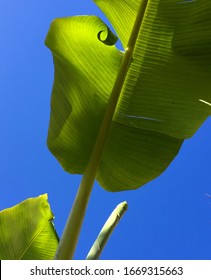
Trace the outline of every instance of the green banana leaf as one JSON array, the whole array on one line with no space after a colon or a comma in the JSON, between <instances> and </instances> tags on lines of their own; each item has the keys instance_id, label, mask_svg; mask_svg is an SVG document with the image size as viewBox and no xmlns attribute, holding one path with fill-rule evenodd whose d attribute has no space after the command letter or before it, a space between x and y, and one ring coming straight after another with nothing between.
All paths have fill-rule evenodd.
<instances>
[{"instance_id":1,"label":"green banana leaf","mask_svg":"<svg viewBox=\"0 0 211 280\"><path fill-rule=\"evenodd\" d=\"M110 191L118 191L136 189L157 177L165 170L177 154L184 140L192 136L211 113L211 2L206 0L187 1L183 0L149 0L136 43L132 62L128 71L118 103L96 178L102 187ZM51 103L51 113L48 137L48 147L67 172L83 174L88 161L123 57L125 53L115 47L116 38L107 26L97 16L76 16L67 18L60 18L53 21L46 39L46 44L52 51L55 68L55 75ZM94 0L108 18L122 43L125 49L129 39L141 0Z\"/></svg>"},{"instance_id":2,"label":"green banana leaf","mask_svg":"<svg viewBox=\"0 0 211 280\"><path fill-rule=\"evenodd\" d=\"M53 259L58 243L58 237L54 228L52 221L54 217L47 199L47 194L45 194L35 198L30 198L10 208L0 211L0 260L44 260Z\"/></svg>"}]
</instances>

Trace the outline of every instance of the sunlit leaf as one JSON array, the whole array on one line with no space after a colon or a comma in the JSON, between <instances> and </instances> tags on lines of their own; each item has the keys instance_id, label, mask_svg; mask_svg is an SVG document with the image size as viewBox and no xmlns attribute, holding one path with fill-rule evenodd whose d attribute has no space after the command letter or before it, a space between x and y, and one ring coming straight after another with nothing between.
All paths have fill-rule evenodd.
<instances>
[{"instance_id":1,"label":"sunlit leaf","mask_svg":"<svg viewBox=\"0 0 211 280\"><path fill-rule=\"evenodd\" d=\"M184 139L191 137L211 113L211 48L211 2L204 0L187 1L175 0L149 0L145 15L136 44L132 62L128 72L115 114L104 152L98 169L97 180L106 189L112 191L135 189L155 178L163 172L178 153ZM83 173L88 161L113 86L124 54L114 46L115 38L107 27L97 16L77 16L75 17L57 19L52 23L46 39L46 44L51 50L53 54L55 67L55 76L51 104L51 115L48 138L48 147L59 161L65 170L71 173ZM107 16L120 39L124 47L126 47L141 0L94 0Z\"/></svg>"},{"instance_id":2,"label":"sunlit leaf","mask_svg":"<svg viewBox=\"0 0 211 280\"><path fill-rule=\"evenodd\" d=\"M0 212L0 260L42 260L53 259L58 243L58 237L54 228L52 221L54 217L47 199L47 194L45 194L35 198L30 198L13 207L4 210Z\"/></svg>"}]
</instances>

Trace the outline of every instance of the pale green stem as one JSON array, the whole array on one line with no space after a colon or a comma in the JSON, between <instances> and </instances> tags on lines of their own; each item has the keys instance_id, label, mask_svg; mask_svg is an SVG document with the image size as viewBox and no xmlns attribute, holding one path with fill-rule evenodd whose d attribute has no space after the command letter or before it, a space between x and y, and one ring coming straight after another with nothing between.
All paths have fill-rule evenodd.
<instances>
[{"instance_id":1,"label":"pale green stem","mask_svg":"<svg viewBox=\"0 0 211 280\"><path fill-rule=\"evenodd\" d=\"M90 250L86 258L86 260L94 260L99 259L100 254L101 256L102 251L108 240L111 234L123 215L126 211L128 207L127 202L123 202L119 204L118 204L116 208L113 211L107 220Z\"/></svg>"},{"instance_id":2,"label":"pale green stem","mask_svg":"<svg viewBox=\"0 0 211 280\"><path fill-rule=\"evenodd\" d=\"M86 210L89 199L96 175L98 166L100 161L107 137L109 130L119 97L132 59L133 52L137 38L141 25L145 12L147 6L148 0L142 0L134 25L120 68L113 88L111 94L106 110L95 144L93 148L92 153L85 171L74 202L70 213L68 218L60 241L56 252L55 259L64 260L72 259L74 254L83 220L85 215Z\"/></svg>"}]
</instances>

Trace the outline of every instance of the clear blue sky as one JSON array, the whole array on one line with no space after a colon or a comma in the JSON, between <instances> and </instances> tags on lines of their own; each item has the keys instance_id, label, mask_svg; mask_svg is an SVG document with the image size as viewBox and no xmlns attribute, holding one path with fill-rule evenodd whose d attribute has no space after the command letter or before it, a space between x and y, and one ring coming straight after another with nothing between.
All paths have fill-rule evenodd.
<instances>
[{"instance_id":1,"label":"clear blue sky","mask_svg":"<svg viewBox=\"0 0 211 280\"><path fill-rule=\"evenodd\" d=\"M8 0L0 2L0 32L1 36L0 55L0 94L1 98L0 107L0 188L1 192L0 209L10 207L29 197L37 196L43 193L48 193L51 207L55 215L55 225L60 236L80 180L80 176L67 174L47 149L46 142L50 109L50 98L53 79L53 66L51 53L43 44L51 21L55 18L80 14L89 14L102 15L91 0L36 0ZM184 144L179 155L165 172L158 178L138 190L118 193L110 193L105 191L96 182L91 198L75 258L84 259L101 227L112 210L120 201L128 200L129 209L110 239L102 255L102 259L211 259L211 177L210 173L211 161L211 119L208 119L191 139L187 140Z\"/></svg>"}]
</instances>

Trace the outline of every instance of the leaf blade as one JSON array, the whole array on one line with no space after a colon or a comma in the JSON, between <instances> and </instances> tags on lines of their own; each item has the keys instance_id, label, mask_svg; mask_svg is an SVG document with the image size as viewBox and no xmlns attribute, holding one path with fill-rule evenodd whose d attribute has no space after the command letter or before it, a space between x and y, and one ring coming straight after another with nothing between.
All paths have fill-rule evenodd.
<instances>
[{"instance_id":1,"label":"leaf blade","mask_svg":"<svg viewBox=\"0 0 211 280\"><path fill-rule=\"evenodd\" d=\"M0 259L4 260L37 259L53 259L54 254L58 243L58 238L51 220L54 218L47 200L47 193L36 198L31 198L24 201L19 204L7 209L0 211L0 233L1 237L0 244Z\"/></svg>"},{"instance_id":2,"label":"leaf blade","mask_svg":"<svg viewBox=\"0 0 211 280\"><path fill-rule=\"evenodd\" d=\"M184 139L192 136L202 123L211 113L210 101L211 95L211 86L209 80L211 69L211 57L205 52L187 56L181 53L182 46L175 43L181 39L180 31L181 27L179 23L185 20L186 13L195 9L193 3L182 4L177 1L156 0L149 3L143 24L140 30L133 58L120 98L97 176L97 179L104 188L111 191L117 191L137 188L158 176L164 171L177 154ZM67 42L67 36L63 42L60 51L63 60L63 48L68 48L69 52L74 49L74 59L69 55L67 61L63 61L64 72L60 66L60 85L72 76L76 75L66 88L61 86L62 91L73 108L73 104L80 99L75 109L78 105L77 116L71 111L66 119L66 127L62 129L61 134L54 143L50 136L48 142L50 149L59 160L65 170L71 173L83 173L88 161L106 106L122 57L122 53L113 47L101 45L96 40L101 23L92 21L91 28L87 24L91 17L86 18L79 17L78 21L80 28L69 28L69 40L76 38L80 39L81 48L78 53L79 44ZM125 22L133 13L133 22L140 1L136 0L106 1L96 0L97 5L109 16L124 45L131 31L132 22L127 29ZM73 94L69 88L75 88L77 84L82 85L75 95L75 100L70 98ZM67 63L81 66L67 74ZM57 125L55 121L56 117L51 116L51 120L54 118L49 130L49 136ZM53 48L53 40L50 40L48 46L53 52L55 61L59 59ZM52 103L52 107L60 108L58 95ZM200 0L199 5L203 11L210 5ZM87 37L77 36L78 30L84 29ZM133 178L126 185L124 177ZM51 36L59 36L57 32L52 32ZM80 76L82 70L87 76ZM58 75L55 79L55 85L58 81ZM58 71L58 60L55 65ZM205 21L205 25L209 30L209 26ZM128 15L121 16L128 11ZM122 11L119 15L118 8ZM110 181L111 177L116 179Z\"/></svg>"}]
</instances>

